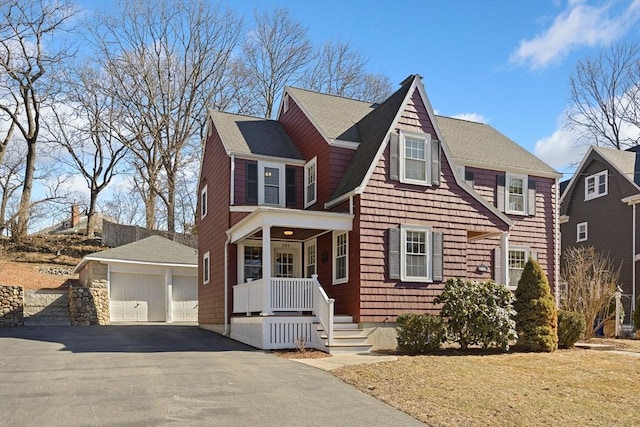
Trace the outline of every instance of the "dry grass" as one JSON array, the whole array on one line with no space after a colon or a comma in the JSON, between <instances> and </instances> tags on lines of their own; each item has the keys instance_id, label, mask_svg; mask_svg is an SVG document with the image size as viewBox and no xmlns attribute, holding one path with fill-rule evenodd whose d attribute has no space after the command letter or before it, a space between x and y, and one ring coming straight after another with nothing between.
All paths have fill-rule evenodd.
<instances>
[{"instance_id":1,"label":"dry grass","mask_svg":"<svg viewBox=\"0 0 640 427\"><path fill-rule=\"evenodd\" d=\"M637 408L640 385L640 356L574 349L557 351L551 354L519 353L480 355L462 355L455 351L452 355L402 356L395 362L343 367L332 372L342 380L432 426L458 426L601 425L640 425L640 412Z\"/></svg>"}]
</instances>

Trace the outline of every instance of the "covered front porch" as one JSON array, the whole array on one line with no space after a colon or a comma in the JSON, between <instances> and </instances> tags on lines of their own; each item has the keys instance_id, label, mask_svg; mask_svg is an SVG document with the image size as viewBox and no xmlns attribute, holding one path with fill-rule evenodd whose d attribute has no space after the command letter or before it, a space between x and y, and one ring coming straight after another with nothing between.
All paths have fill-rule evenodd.
<instances>
[{"instance_id":1,"label":"covered front porch","mask_svg":"<svg viewBox=\"0 0 640 427\"><path fill-rule=\"evenodd\" d=\"M236 280L231 282L232 309L229 332L232 338L261 349L274 349L295 348L300 345L326 351L334 344L335 326L334 300L329 298L318 278L318 238L332 233L347 233L352 229L353 215L349 214L308 211L262 206L257 208L227 231L228 247L235 248L237 269L233 274Z\"/></svg>"}]
</instances>

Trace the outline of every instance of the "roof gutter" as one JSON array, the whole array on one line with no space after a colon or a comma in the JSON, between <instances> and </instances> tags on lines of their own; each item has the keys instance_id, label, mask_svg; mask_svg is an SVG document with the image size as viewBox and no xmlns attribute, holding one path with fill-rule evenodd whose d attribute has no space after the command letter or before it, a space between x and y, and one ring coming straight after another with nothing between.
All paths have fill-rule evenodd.
<instances>
[{"instance_id":1,"label":"roof gutter","mask_svg":"<svg viewBox=\"0 0 640 427\"><path fill-rule=\"evenodd\" d=\"M329 201L324 204L324 209L328 209L337 205L355 196L356 195L361 193L360 188L360 187L357 188L336 198Z\"/></svg>"}]
</instances>

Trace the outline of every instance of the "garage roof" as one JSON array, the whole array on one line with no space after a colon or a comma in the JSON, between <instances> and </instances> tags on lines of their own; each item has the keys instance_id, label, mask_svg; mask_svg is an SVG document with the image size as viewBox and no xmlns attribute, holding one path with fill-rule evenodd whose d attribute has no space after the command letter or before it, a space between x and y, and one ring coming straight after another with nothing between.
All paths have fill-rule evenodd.
<instances>
[{"instance_id":1,"label":"garage roof","mask_svg":"<svg viewBox=\"0 0 640 427\"><path fill-rule=\"evenodd\" d=\"M197 250L191 247L183 245L160 236L151 236L144 239L125 245L86 255L74 271L78 273L87 262L93 260L106 262L107 261L157 265L170 265L177 266L197 267L198 257Z\"/></svg>"}]
</instances>

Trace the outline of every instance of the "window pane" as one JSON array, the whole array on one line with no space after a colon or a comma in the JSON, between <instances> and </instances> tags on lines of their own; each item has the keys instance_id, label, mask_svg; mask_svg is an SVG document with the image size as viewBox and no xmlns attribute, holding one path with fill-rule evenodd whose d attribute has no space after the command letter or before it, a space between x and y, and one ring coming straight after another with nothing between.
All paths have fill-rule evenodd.
<instances>
[{"instance_id":1,"label":"window pane","mask_svg":"<svg viewBox=\"0 0 640 427\"><path fill-rule=\"evenodd\" d=\"M427 261L426 232L418 231L407 231L405 237L406 252L405 261L405 275L408 277L427 277Z\"/></svg>"},{"instance_id":2,"label":"window pane","mask_svg":"<svg viewBox=\"0 0 640 427\"><path fill-rule=\"evenodd\" d=\"M509 256L508 260L509 270L509 281L508 285L513 287L517 286L523 271L526 261L526 251L522 250L509 250Z\"/></svg>"},{"instance_id":3,"label":"window pane","mask_svg":"<svg viewBox=\"0 0 640 427\"><path fill-rule=\"evenodd\" d=\"M343 279L347 277L347 235L348 234L344 233L336 236L336 248L335 271L335 279Z\"/></svg>"},{"instance_id":4,"label":"window pane","mask_svg":"<svg viewBox=\"0 0 640 427\"><path fill-rule=\"evenodd\" d=\"M508 196L508 210L516 212L524 212L525 207L524 190L524 179L516 177L509 177Z\"/></svg>"},{"instance_id":5,"label":"window pane","mask_svg":"<svg viewBox=\"0 0 640 427\"><path fill-rule=\"evenodd\" d=\"M280 204L280 178L279 174L280 170L278 168L264 167L264 204L273 204L277 205Z\"/></svg>"},{"instance_id":6,"label":"window pane","mask_svg":"<svg viewBox=\"0 0 640 427\"><path fill-rule=\"evenodd\" d=\"M250 247L248 246L244 248L244 276L245 280L250 278L251 279L258 279L262 277L262 247Z\"/></svg>"},{"instance_id":7,"label":"window pane","mask_svg":"<svg viewBox=\"0 0 640 427\"><path fill-rule=\"evenodd\" d=\"M409 137L405 137L405 178L414 180L425 181L426 179L426 169L425 146L425 141L423 140Z\"/></svg>"},{"instance_id":8,"label":"window pane","mask_svg":"<svg viewBox=\"0 0 640 427\"><path fill-rule=\"evenodd\" d=\"M588 194L593 194L595 191L595 178L593 177L589 177L586 179L587 193Z\"/></svg>"},{"instance_id":9,"label":"window pane","mask_svg":"<svg viewBox=\"0 0 640 427\"><path fill-rule=\"evenodd\" d=\"M606 193L607 179L607 175L603 175L605 174L598 176L599 180L598 189L598 194L602 194Z\"/></svg>"},{"instance_id":10,"label":"window pane","mask_svg":"<svg viewBox=\"0 0 640 427\"><path fill-rule=\"evenodd\" d=\"M294 266L293 257L293 253L276 253L276 277L294 277L293 270L293 264Z\"/></svg>"}]
</instances>

